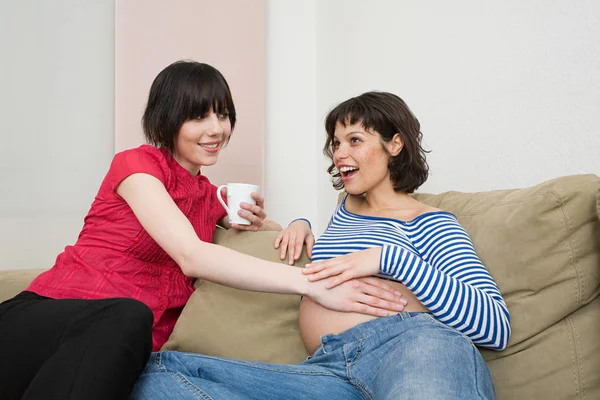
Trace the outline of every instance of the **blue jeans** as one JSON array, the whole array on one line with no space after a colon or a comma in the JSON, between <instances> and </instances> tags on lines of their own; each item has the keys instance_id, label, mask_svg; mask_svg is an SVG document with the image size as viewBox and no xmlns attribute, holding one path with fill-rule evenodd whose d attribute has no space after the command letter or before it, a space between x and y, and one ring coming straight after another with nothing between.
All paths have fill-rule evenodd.
<instances>
[{"instance_id":1,"label":"blue jeans","mask_svg":"<svg viewBox=\"0 0 600 400\"><path fill-rule=\"evenodd\" d=\"M239 400L324 399L328 400L377 399L407 399L446 400L495 399L495 393L490 373L478 350L466 336L436 320L430 313L403 313L366 322L338 335L326 335L321 338L321 345L310 358L297 365L278 365L219 358L187 353L173 352L153 353L144 371L135 385L130 399L188 399Z\"/></svg>"}]
</instances>

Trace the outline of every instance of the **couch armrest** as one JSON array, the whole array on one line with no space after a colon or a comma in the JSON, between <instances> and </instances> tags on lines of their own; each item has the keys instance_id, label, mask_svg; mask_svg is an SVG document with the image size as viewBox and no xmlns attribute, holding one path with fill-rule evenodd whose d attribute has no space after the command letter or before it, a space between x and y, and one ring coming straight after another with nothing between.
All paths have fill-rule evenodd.
<instances>
[{"instance_id":1,"label":"couch armrest","mask_svg":"<svg viewBox=\"0 0 600 400\"><path fill-rule=\"evenodd\" d=\"M25 289L36 276L45 271L44 269L24 269L20 270L0 270L0 303L14 296Z\"/></svg>"}]
</instances>

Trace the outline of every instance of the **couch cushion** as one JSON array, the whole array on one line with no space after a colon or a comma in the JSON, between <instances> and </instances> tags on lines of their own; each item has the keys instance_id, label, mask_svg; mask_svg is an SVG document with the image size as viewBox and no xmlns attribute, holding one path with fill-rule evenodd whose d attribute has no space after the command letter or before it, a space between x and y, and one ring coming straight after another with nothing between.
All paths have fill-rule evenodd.
<instances>
[{"instance_id":1,"label":"couch cushion","mask_svg":"<svg viewBox=\"0 0 600 400\"><path fill-rule=\"evenodd\" d=\"M45 269L23 269L19 270L0 271L0 302L13 297L17 294L25 289L31 282L36 277L41 273L45 271Z\"/></svg>"},{"instance_id":2,"label":"couch cushion","mask_svg":"<svg viewBox=\"0 0 600 400\"><path fill-rule=\"evenodd\" d=\"M471 237L478 254L498 284L511 314L512 336L507 349L501 352L482 350L494 378L499 399L542 398L546 399L595 398L600 394L600 364L598 337L600 330L600 304L598 298L600 290L600 177L593 175L577 175L553 179L530 188L474 193L447 192L438 195L418 194L417 198L426 203L454 213Z\"/></svg>"},{"instance_id":3,"label":"couch cushion","mask_svg":"<svg viewBox=\"0 0 600 400\"><path fill-rule=\"evenodd\" d=\"M533 337L511 347L510 356L498 357L488 357L487 363L493 375L498 400L529 399L559 400L572 399L600 399L600 341L597 336L600 331L600 297L596 297L593 301ZM485 357L491 351L483 351Z\"/></svg>"},{"instance_id":4,"label":"couch cushion","mask_svg":"<svg viewBox=\"0 0 600 400\"><path fill-rule=\"evenodd\" d=\"M478 254L498 284L511 314L512 335L509 345L513 345L529 338L556 323L596 297L600 289L600 250L599 246L600 228L596 207L598 191L600 187L600 177L593 175L578 175L553 179L530 188L473 193L449 192L437 195L416 195L419 199L428 204L454 213L471 237Z\"/></svg>"},{"instance_id":5,"label":"couch cushion","mask_svg":"<svg viewBox=\"0 0 600 400\"><path fill-rule=\"evenodd\" d=\"M295 295L286 295L254 292L234 289L210 282L205 281L197 283L197 288L186 305L167 343L163 346L162 350L177 350L246 360L276 363L298 363L308 356L300 338L297 319L300 297ZM277 232L246 232L218 230L215 236L215 243L265 260L283 263L279 258L279 251L272 247ZM304 255L294 264L301 267L311 261Z\"/></svg>"}]
</instances>

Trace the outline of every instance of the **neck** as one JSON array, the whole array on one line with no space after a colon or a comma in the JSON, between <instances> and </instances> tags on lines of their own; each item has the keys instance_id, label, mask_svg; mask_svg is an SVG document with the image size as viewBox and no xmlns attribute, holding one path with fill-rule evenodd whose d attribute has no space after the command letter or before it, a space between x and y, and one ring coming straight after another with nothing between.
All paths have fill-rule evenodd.
<instances>
[{"instance_id":1,"label":"neck","mask_svg":"<svg viewBox=\"0 0 600 400\"><path fill-rule=\"evenodd\" d=\"M394 191L393 186L391 185L384 185L386 186L377 188L365 193L364 198L367 206L374 211L382 211L392 209L407 209L414 205L415 200L410 197L407 193Z\"/></svg>"},{"instance_id":2,"label":"neck","mask_svg":"<svg viewBox=\"0 0 600 400\"><path fill-rule=\"evenodd\" d=\"M196 165L191 164L181 157L175 152L174 151L173 157L178 164L188 171L191 175L196 176L200 173L201 167Z\"/></svg>"}]
</instances>

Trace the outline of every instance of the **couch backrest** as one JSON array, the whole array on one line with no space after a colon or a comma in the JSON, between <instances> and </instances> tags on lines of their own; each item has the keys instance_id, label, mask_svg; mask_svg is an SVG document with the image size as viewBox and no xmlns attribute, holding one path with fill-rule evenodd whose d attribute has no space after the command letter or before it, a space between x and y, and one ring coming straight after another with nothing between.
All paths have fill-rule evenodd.
<instances>
[{"instance_id":1,"label":"couch backrest","mask_svg":"<svg viewBox=\"0 0 600 400\"><path fill-rule=\"evenodd\" d=\"M500 389L499 398L570 398L568 394L583 393L591 384L600 398L600 361L598 339L600 335L600 231L600 177L593 175L577 175L558 178L529 188L475 193L448 192L436 195L416 194L416 198L428 204L454 213L470 235L478 254L498 284L511 314L512 334L508 349L502 352L482 351L492 371L494 378Z\"/></svg>"},{"instance_id":2,"label":"couch backrest","mask_svg":"<svg viewBox=\"0 0 600 400\"><path fill-rule=\"evenodd\" d=\"M600 291L600 224L597 208L597 198L600 188L600 177L593 175L579 175L555 179L530 188L474 193L447 192L439 195L416 195L418 199L428 204L454 213L470 235L478 254L498 284L512 315L511 322L512 330L511 345L522 342L559 321L595 298Z\"/></svg>"}]
</instances>

